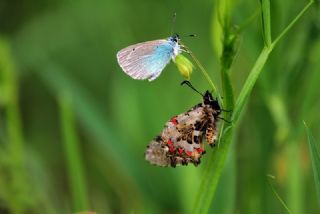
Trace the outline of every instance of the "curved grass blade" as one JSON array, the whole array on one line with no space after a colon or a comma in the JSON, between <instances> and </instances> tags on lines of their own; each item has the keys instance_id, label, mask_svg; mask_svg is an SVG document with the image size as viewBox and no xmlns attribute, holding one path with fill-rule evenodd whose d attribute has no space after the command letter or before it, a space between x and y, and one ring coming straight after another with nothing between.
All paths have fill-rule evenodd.
<instances>
[{"instance_id":1,"label":"curved grass blade","mask_svg":"<svg viewBox=\"0 0 320 214\"><path fill-rule=\"evenodd\" d=\"M289 214L292 214L292 212L288 207L284 201L277 192L273 186L270 180L271 179L273 179L274 179L274 176L270 175L266 175L268 176L266 177L271 178L269 179L268 180L268 183L273 193L279 201Z\"/></svg>"},{"instance_id":2,"label":"curved grass blade","mask_svg":"<svg viewBox=\"0 0 320 214\"><path fill-rule=\"evenodd\" d=\"M72 103L71 96L67 93L63 93L59 98L59 100L62 128L64 140L64 148L65 152L68 171L69 183L71 190L72 199L73 203L73 207L74 211L80 211L88 209L89 207L88 197L84 171L79 146L79 141L76 134L74 113L72 107Z\"/></svg>"},{"instance_id":3,"label":"curved grass blade","mask_svg":"<svg viewBox=\"0 0 320 214\"><path fill-rule=\"evenodd\" d=\"M320 152L319 143L317 143L312 134L309 128L306 124L304 121L304 123L308 139L309 148L313 171L316 189L318 198L318 203L320 200ZM320 207L320 204L318 204L319 205Z\"/></svg>"}]
</instances>

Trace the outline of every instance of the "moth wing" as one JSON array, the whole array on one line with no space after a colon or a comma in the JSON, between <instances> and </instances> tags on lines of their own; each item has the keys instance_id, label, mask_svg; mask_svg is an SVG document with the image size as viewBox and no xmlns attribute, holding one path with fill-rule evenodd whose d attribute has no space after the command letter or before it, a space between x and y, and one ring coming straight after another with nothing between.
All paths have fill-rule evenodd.
<instances>
[{"instance_id":1,"label":"moth wing","mask_svg":"<svg viewBox=\"0 0 320 214\"><path fill-rule=\"evenodd\" d=\"M133 78L142 80L147 79L151 81L157 78L165 67L170 61L172 57L173 53L173 48L171 44L165 39L160 39L162 40L157 40L140 43L133 45L127 47L121 50L117 54L117 59L120 66L124 72Z\"/></svg>"},{"instance_id":2,"label":"moth wing","mask_svg":"<svg viewBox=\"0 0 320 214\"><path fill-rule=\"evenodd\" d=\"M174 117L166 123L165 127L159 136L152 140L147 149L145 155L146 159L152 164L160 166L167 166L186 165L190 162L197 166L200 162L200 158L204 152L204 146L202 142L203 137L205 133L205 123L203 119L204 116L202 107L194 108L186 112Z\"/></svg>"},{"instance_id":3,"label":"moth wing","mask_svg":"<svg viewBox=\"0 0 320 214\"><path fill-rule=\"evenodd\" d=\"M218 131L217 130L217 122L214 116L211 114L212 115L208 116L208 121L206 129L206 138L207 142L211 147L215 146L215 141L216 143Z\"/></svg>"},{"instance_id":4,"label":"moth wing","mask_svg":"<svg viewBox=\"0 0 320 214\"><path fill-rule=\"evenodd\" d=\"M170 166L171 164L171 160L169 154L168 156L169 149L167 145L166 144L160 136L157 136L156 138L152 140L150 144L148 145L146 150L145 153L145 159L151 163L151 164L161 166Z\"/></svg>"},{"instance_id":5,"label":"moth wing","mask_svg":"<svg viewBox=\"0 0 320 214\"><path fill-rule=\"evenodd\" d=\"M177 123L176 128L182 135L181 137L173 140L175 143L176 147L184 149L184 153L193 158L193 163L195 164L200 160L201 156L204 152L204 145L202 141L205 134L206 125L207 125L206 117L203 112L203 107L198 107L192 109L186 113L176 116Z\"/></svg>"}]
</instances>

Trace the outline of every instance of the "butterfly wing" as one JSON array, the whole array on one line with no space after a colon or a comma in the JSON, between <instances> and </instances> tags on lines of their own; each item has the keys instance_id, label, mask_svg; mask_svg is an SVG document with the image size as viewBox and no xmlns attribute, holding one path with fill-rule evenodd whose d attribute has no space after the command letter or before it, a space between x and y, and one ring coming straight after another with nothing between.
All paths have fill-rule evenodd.
<instances>
[{"instance_id":1,"label":"butterfly wing","mask_svg":"<svg viewBox=\"0 0 320 214\"><path fill-rule=\"evenodd\" d=\"M169 121L166 124L164 129L159 136L158 136L151 142L147 148L145 155L146 160L153 164L160 166L167 166L186 165L190 162L197 166L200 162L200 158L204 152L204 145L202 144L202 140L205 134L206 122L202 107L194 108L187 112L174 117Z\"/></svg>"},{"instance_id":2,"label":"butterfly wing","mask_svg":"<svg viewBox=\"0 0 320 214\"><path fill-rule=\"evenodd\" d=\"M173 43L167 40L161 39L163 40L157 40L140 43L127 47L121 50L117 54L117 59L120 66L124 72L133 78L142 80L147 79L151 81L157 78L168 63L174 54L174 50Z\"/></svg>"}]
</instances>

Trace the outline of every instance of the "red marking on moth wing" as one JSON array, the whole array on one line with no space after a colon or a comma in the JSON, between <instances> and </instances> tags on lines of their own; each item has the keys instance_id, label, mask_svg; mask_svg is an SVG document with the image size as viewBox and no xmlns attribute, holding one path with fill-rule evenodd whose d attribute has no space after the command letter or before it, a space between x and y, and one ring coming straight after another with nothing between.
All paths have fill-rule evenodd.
<instances>
[{"instance_id":1,"label":"red marking on moth wing","mask_svg":"<svg viewBox=\"0 0 320 214\"><path fill-rule=\"evenodd\" d=\"M179 154L182 154L184 150L183 148L179 148L178 151Z\"/></svg>"},{"instance_id":2,"label":"red marking on moth wing","mask_svg":"<svg viewBox=\"0 0 320 214\"><path fill-rule=\"evenodd\" d=\"M169 151L172 153L174 153L175 149L171 140L169 138L168 143L169 147Z\"/></svg>"},{"instance_id":3,"label":"red marking on moth wing","mask_svg":"<svg viewBox=\"0 0 320 214\"><path fill-rule=\"evenodd\" d=\"M175 118L177 117L173 117L170 121L171 122L175 125L179 124L178 123L177 119Z\"/></svg>"},{"instance_id":4,"label":"red marking on moth wing","mask_svg":"<svg viewBox=\"0 0 320 214\"><path fill-rule=\"evenodd\" d=\"M171 153L174 153L175 149L172 145L171 147L170 145L169 150Z\"/></svg>"},{"instance_id":5,"label":"red marking on moth wing","mask_svg":"<svg viewBox=\"0 0 320 214\"><path fill-rule=\"evenodd\" d=\"M190 156L192 156L192 152L190 151L185 151L186 154Z\"/></svg>"},{"instance_id":6,"label":"red marking on moth wing","mask_svg":"<svg viewBox=\"0 0 320 214\"><path fill-rule=\"evenodd\" d=\"M200 154L202 154L204 150L201 148L197 148L196 151Z\"/></svg>"}]
</instances>

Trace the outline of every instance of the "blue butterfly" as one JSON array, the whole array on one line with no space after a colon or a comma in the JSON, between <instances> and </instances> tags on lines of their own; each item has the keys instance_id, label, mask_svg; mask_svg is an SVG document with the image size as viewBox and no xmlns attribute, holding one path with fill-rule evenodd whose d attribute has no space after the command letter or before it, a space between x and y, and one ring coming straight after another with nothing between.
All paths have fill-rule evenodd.
<instances>
[{"instance_id":1,"label":"blue butterfly","mask_svg":"<svg viewBox=\"0 0 320 214\"><path fill-rule=\"evenodd\" d=\"M151 41L144 42L129 46L121 50L117 54L117 59L119 64L123 71L134 79L142 80L147 79L151 81L157 78L165 67L170 61L171 59L174 61L176 56L182 52L182 47L179 43L180 39L178 34L174 34L167 39L163 39Z\"/></svg>"}]
</instances>

